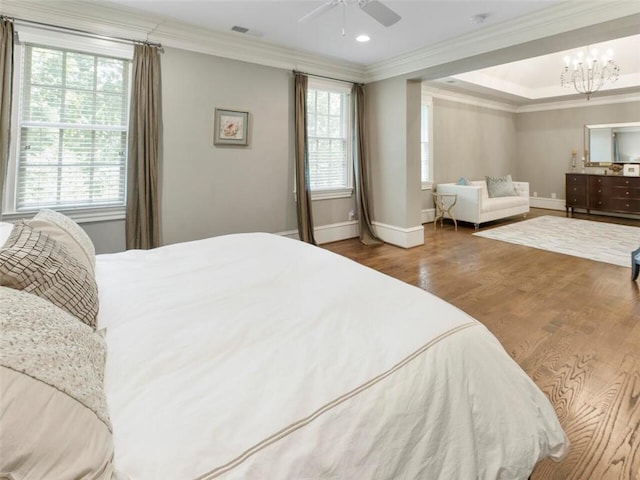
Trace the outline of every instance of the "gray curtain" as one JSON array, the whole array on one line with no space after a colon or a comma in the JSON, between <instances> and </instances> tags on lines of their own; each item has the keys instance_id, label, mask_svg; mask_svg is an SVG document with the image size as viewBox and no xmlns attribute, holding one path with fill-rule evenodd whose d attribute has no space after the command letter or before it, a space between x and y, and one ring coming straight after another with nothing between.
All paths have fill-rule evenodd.
<instances>
[{"instance_id":1,"label":"gray curtain","mask_svg":"<svg viewBox=\"0 0 640 480\"><path fill-rule=\"evenodd\" d=\"M160 246L159 223L159 203L158 180L159 150L160 139L161 77L159 54L159 47L142 43L135 46L133 62L133 76L129 125L128 171L126 229L126 249L148 249Z\"/></svg>"},{"instance_id":2,"label":"gray curtain","mask_svg":"<svg viewBox=\"0 0 640 480\"><path fill-rule=\"evenodd\" d=\"M14 30L13 22L9 19L0 16L0 129L0 221L2 218L2 202L4 195L4 187L6 180L7 165L9 160L11 107L12 93Z\"/></svg>"},{"instance_id":3,"label":"gray curtain","mask_svg":"<svg viewBox=\"0 0 640 480\"><path fill-rule=\"evenodd\" d=\"M360 241L366 245L374 245L382 243L375 233L374 228L371 222L371 215L369 191L368 162L366 151L368 140L366 128L365 109L365 92L364 85L360 84L354 84L352 88L352 93L354 113L354 148L353 157L356 200L360 237Z\"/></svg>"},{"instance_id":4,"label":"gray curtain","mask_svg":"<svg viewBox=\"0 0 640 480\"><path fill-rule=\"evenodd\" d=\"M307 128L306 98L307 94L308 77L298 72L294 72L295 81L294 98L295 113L294 117L295 139L295 162L297 205L298 233L300 240L316 245L314 235L308 162L308 153L306 132Z\"/></svg>"}]
</instances>

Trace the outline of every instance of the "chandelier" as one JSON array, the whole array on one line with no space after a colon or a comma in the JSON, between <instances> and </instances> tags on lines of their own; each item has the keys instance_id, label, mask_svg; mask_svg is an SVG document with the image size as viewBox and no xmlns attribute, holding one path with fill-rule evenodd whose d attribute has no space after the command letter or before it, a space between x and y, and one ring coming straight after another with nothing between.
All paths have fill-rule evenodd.
<instances>
[{"instance_id":1,"label":"chandelier","mask_svg":"<svg viewBox=\"0 0 640 480\"><path fill-rule=\"evenodd\" d=\"M619 78L619 68L612 58L612 51L610 50L598 58L598 53L596 49L587 48L587 55L582 51L578 52L575 58L572 59L568 56L564 58L565 66L561 74L561 86L569 88L573 86L578 93L586 94L588 101L593 93L598 91L607 81L614 82Z\"/></svg>"}]
</instances>

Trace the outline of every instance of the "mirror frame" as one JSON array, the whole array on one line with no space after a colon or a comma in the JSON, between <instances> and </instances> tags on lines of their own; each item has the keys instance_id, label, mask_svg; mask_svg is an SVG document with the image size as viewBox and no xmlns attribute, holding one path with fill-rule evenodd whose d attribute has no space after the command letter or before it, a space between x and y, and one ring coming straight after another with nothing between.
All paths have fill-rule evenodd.
<instances>
[{"instance_id":1,"label":"mirror frame","mask_svg":"<svg viewBox=\"0 0 640 480\"><path fill-rule=\"evenodd\" d=\"M635 127L640 128L640 122L628 122L626 123L595 124L584 125L584 134L583 143L585 163L585 167L611 166L613 162L589 162L591 153L590 146L590 131L594 129L603 128Z\"/></svg>"}]
</instances>

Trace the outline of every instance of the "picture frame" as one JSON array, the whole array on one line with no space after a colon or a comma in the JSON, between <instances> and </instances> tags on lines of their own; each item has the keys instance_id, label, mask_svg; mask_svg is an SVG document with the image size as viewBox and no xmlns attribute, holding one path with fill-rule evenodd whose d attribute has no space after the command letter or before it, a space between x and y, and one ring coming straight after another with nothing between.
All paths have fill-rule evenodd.
<instances>
[{"instance_id":1,"label":"picture frame","mask_svg":"<svg viewBox=\"0 0 640 480\"><path fill-rule=\"evenodd\" d=\"M640 165L638 164L625 164L623 167L623 175L626 176L640 176Z\"/></svg>"},{"instance_id":2,"label":"picture frame","mask_svg":"<svg viewBox=\"0 0 640 480\"><path fill-rule=\"evenodd\" d=\"M249 112L232 110L226 109L216 108L214 118L214 145L229 145L248 146L249 121Z\"/></svg>"}]
</instances>

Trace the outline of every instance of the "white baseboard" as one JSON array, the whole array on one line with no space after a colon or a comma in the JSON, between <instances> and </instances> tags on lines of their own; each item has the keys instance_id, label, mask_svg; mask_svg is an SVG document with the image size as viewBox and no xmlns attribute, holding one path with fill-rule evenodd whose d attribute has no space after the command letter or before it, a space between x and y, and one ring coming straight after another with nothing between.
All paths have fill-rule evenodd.
<instances>
[{"instance_id":1,"label":"white baseboard","mask_svg":"<svg viewBox=\"0 0 640 480\"><path fill-rule=\"evenodd\" d=\"M318 244L322 244L347 239L357 237L359 236L359 227L357 221L347 221L349 222L344 222L314 227L314 235Z\"/></svg>"},{"instance_id":2,"label":"white baseboard","mask_svg":"<svg viewBox=\"0 0 640 480\"><path fill-rule=\"evenodd\" d=\"M317 243L322 244L357 237L359 236L359 231L358 222L354 220L355 221L344 222L314 227L314 236ZM288 231L278 232L277 234L288 238L299 239L298 230L290 230Z\"/></svg>"},{"instance_id":3,"label":"white baseboard","mask_svg":"<svg viewBox=\"0 0 640 480\"><path fill-rule=\"evenodd\" d=\"M424 227L421 225L409 228L405 228L384 224L377 222L371 222L375 228L375 232L378 237L385 242L404 248L409 248L425 244L424 243Z\"/></svg>"},{"instance_id":4,"label":"white baseboard","mask_svg":"<svg viewBox=\"0 0 640 480\"><path fill-rule=\"evenodd\" d=\"M530 197L530 206L536 208L540 208L554 210L565 210L565 199L556 199L544 197Z\"/></svg>"},{"instance_id":5,"label":"white baseboard","mask_svg":"<svg viewBox=\"0 0 640 480\"><path fill-rule=\"evenodd\" d=\"M422 224L426 223L430 223L434 221L435 219L435 209L433 208L429 208L431 209L426 209L422 210Z\"/></svg>"}]
</instances>

